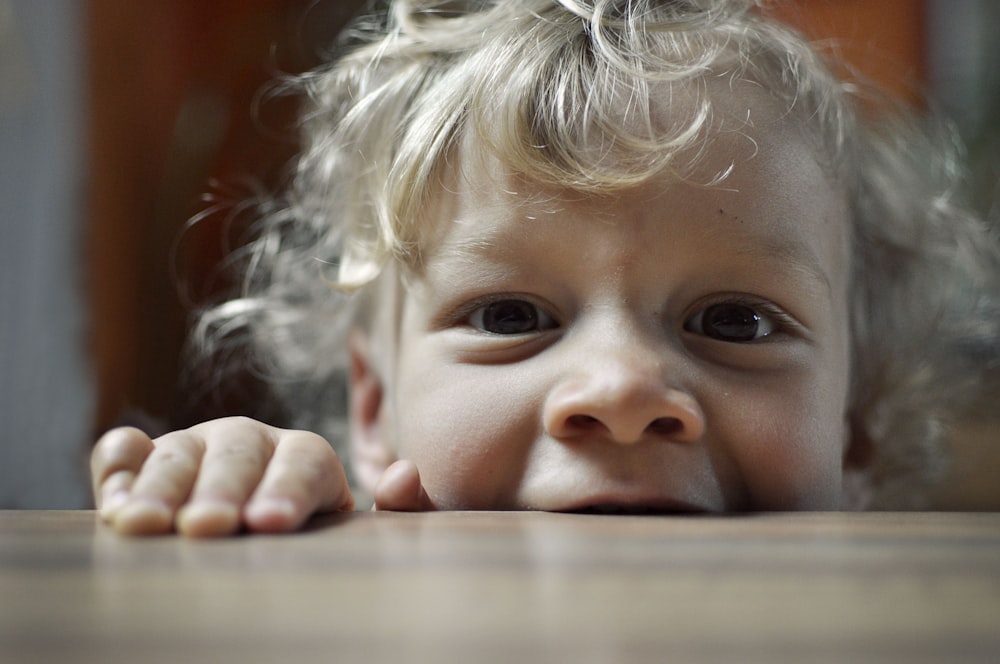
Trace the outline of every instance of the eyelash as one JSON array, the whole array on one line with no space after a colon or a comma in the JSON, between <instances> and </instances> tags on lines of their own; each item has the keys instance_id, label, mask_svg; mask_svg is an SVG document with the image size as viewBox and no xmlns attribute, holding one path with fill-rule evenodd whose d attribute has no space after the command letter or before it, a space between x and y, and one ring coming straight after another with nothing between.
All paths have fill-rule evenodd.
<instances>
[{"instance_id":1,"label":"eyelash","mask_svg":"<svg viewBox=\"0 0 1000 664\"><path fill-rule=\"evenodd\" d=\"M782 309L770 302L749 296L736 294L723 296L698 303L693 312L685 316L683 324L684 331L715 341L749 344L765 342L773 337L791 332L801 327L795 319ZM768 322L771 329L765 334L743 341L736 341L717 338L703 332L690 329L696 324L703 325L703 318L712 308L727 305L731 305L745 308L753 312L755 316Z\"/></svg>"},{"instance_id":2,"label":"eyelash","mask_svg":"<svg viewBox=\"0 0 1000 664\"><path fill-rule=\"evenodd\" d=\"M469 326L482 333L500 336L515 336L520 333L513 333L507 334L485 330L485 321L475 322L476 317L482 318L489 306L506 302L515 302L527 304L534 308L539 324L539 328L521 333L524 334L558 328L561 324L551 312L551 307L537 303L534 298L523 294L509 293L511 294L498 294L476 299L464 305L449 318L457 324Z\"/></svg>"},{"instance_id":3,"label":"eyelash","mask_svg":"<svg viewBox=\"0 0 1000 664\"><path fill-rule=\"evenodd\" d=\"M682 325L683 331L705 338L726 343L743 344L760 343L780 334L795 330L800 327L799 323L787 313L777 306L764 300L744 295L728 295L698 303L693 312L685 315ZM552 308L538 303L535 298L524 294L514 293L503 293L490 295L475 299L465 304L447 318L448 326L460 325L470 327L482 333L498 336L512 336L537 332L561 327L560 321L550 313ZM732 305L750 310L757 317L767 323L770 328L767 333L744 341L724 339L691 328L703 325L703 318L712 308L727 305ZM534 307L542 322L540 328L520 333L511 333L493 332L483 329L483 322L477 324L474 320L477 315L482 316L486 308L491 305L507 302L522 302Z\"/></svg>"}]
</instances>

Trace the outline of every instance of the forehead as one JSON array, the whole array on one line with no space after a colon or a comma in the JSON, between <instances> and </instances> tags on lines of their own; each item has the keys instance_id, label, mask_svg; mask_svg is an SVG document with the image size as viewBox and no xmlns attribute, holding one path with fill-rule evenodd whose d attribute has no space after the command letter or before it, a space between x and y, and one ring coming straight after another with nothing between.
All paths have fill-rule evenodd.
<instances>
[{"instance_id":1,"label":"forehead","mask_svg":"<svg viewBox=\"0 0 1000 664\"><path fill-rule=\"evenodd\" d=\"M653 215L661 230L669 231L669 219L717 210L720 223L705 223L698 228L705 234L719 233L771 257L799 256L822 273L844 269L850 228L845 189L828 164L828 160L791 111L755 83L719 78L706 80L702 91L711 98L713 115L710 130L673 156L676 169L667 169L639 185L616 191L588 191L581 187L540 184L518 174L485 149L472 133L466 133L450 160L430 214L431 220L420 243L423 259L430 259L442 249L471 256L480 253L496 255L515 250L532 235L523 224L511 235L507 224L556 216L570 208L577 208L579 220L614 222L623 216L624 201L670 213ZM666 123L674 116L695 112L696 97L662 89L654 100L657 122Z\"/></svg>"}]
</instances>

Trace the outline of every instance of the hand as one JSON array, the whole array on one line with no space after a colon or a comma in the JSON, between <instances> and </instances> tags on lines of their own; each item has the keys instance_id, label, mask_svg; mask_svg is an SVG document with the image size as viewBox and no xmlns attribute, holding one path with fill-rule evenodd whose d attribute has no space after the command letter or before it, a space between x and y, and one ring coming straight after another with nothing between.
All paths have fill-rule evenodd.
<instances>
[{"instance_id":1,"label":"hand","mask_svg":"<svg viewBox=\"0 0 1000 664\"><path fill-rule=\"evenodd\" d=\"M384 470L374 491L374 509L386 511L433 511L437 509L422 484L418 470L411 461L401 460L393 463Z\"/></svg>"},{"instance_id":2,"label":"hand","mask_svg":"<svg viewBox=\"0 0 1000 664\"><path fill-rule=\"evenodd\" d=\"M122 534L151 534L175 531L194 537L230 535L244 528L257 532L286 532L299 528L313 513L354 510L354 503L342 465L328 442L314 433L274 428L248 418L223 418L171 433L153 440L137 429L123 428L110 431L99 440L90 458L95 499L102 518ZM406 492L412 489L412 477L404 471L401 481L389 482L387 504L404 505Z\"/></svg>"}]
</instances>

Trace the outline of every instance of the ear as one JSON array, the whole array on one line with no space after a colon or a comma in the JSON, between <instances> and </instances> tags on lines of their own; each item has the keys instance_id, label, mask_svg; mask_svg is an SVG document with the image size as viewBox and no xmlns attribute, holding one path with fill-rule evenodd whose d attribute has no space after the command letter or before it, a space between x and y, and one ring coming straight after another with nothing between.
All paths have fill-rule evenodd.
<instances>
[{"instance_id":1,"label":"ear","mask_svg":"<svg viewBox=\"0 0 1000 664\"><path fill-rule=\"evenodd\" d=\"M384 435L383 426L383 398L384 394L383 381L378 365L374 360L371 344L366 333L355 328L348 337L348 347L350 358L349 385L349 401L350 447L353 474L362 488L371 495L384 470L397 459Z\"/></svg>"}]
</instances>

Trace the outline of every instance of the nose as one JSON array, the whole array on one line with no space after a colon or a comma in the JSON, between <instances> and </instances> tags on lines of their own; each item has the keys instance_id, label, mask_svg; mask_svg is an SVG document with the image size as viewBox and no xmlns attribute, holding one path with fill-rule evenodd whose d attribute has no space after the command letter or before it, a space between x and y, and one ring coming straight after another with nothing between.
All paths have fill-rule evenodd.
<instances>
[{"instance_id":1,"label":"nose","mask_svg":"<svg viewBox=\"0 0 1000 664\"><path fill-rule=\"evenodd\" d=\"M648 362L640 357L629 357L620 352L613 351L598 358L589 358L586 365L572 372L549 393L544 404L544 425L548 434L558 439L567 440L598 436L620 444L636 443L644 439L694 442L701 438L705 430L705 416L696 399L686 390L669 384L662 362Z\"/></svg>"}]
</instances>

